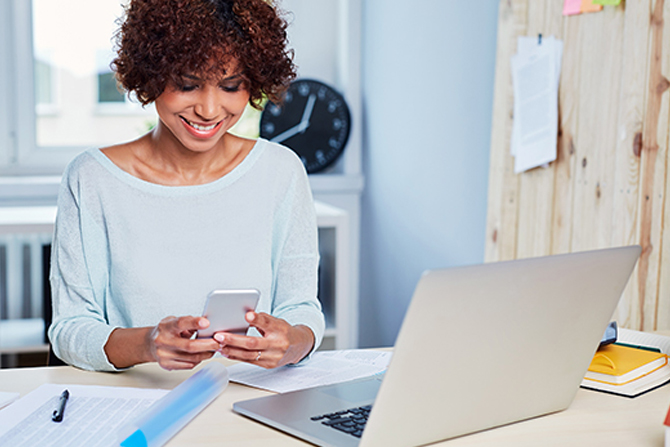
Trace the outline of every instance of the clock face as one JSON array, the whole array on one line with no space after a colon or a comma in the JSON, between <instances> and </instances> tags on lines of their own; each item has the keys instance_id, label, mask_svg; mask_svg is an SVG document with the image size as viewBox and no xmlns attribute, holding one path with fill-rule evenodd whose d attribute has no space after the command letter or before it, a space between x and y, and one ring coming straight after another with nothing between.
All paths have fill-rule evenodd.
<instances>
[{"instance_id":1,"label":"clock face","mask_svg":"<svg viewBox=\"0 0 670 447\"><path fill-rule=\"evenodd\" d=\"M300 79L293 82L286 93L283 104L279 105L269 102L262 113L260 125L260 137L286 145L299 155L308 173L316 173L331 165L343 152L350 133L350 113L343 96L327 85L318 81L306 79Z\"/></svg>"}]
</instances>

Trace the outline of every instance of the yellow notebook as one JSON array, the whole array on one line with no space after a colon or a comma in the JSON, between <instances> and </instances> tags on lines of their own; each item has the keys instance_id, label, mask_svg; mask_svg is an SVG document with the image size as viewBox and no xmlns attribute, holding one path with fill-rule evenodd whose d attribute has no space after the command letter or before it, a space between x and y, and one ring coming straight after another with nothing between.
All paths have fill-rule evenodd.
<instances>
[{"instance_id":1,"label":"yellow notebook","mask_svg":"<svg viewBox=\"0 0 670 447\"><path fill-rule=\"evenodd\" d=\"M668 359L666 355L661 353L625 346L615 344L611 344L600 349L596 352L585 376L585 379L616 385L622 385L637 379L654 371L664 366L668 363Z\"/></svg>"}]
</instances>

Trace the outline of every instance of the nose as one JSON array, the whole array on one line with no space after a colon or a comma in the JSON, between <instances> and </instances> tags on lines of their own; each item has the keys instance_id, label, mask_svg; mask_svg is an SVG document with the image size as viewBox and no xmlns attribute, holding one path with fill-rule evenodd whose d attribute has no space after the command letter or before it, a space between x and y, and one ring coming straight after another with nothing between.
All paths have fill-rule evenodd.
<instances>
[{"instance_id":1,"label":"nose","mask_svg":"<svg viewBox=\"0 0 670 447\"><path fill-rule=\"evenodd\" d=\"M205 121L211 121L216 120L221 109L221 101L217 93L218 89L206 88L201 89L196 101L194 108L195 113L197 116Z\"/></svg>"}]
</instances>

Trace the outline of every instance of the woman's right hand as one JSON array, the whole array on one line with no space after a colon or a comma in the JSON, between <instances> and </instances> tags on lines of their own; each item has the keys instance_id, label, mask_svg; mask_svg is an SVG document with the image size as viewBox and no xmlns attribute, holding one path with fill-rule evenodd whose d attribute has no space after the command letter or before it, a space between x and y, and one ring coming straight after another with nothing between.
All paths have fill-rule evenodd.
<instances>
[{"instance_id":1,"label":"woman's right hand","mask_svg":"<svg viewBox=\"0 0 670 447\"><path fill-rule=\"evenodd\" d=\"M149 332L147 341L149 351L154 360L164 369L168 370L185 369L192 369L204 360L211 358L220 347L219 343L212 338L200 339L191 339L194 333L209 326L209 321L203 317L185 316L181 317L168 317L164 319Z\"/></svg>"}]
</instances>

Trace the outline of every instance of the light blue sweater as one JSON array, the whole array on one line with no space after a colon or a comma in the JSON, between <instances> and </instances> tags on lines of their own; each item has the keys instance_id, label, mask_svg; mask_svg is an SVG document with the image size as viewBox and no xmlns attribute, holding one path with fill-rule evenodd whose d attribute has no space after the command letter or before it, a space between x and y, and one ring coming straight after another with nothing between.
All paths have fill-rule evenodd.
<instances>
[{"instance_id":1,"label":"light blue sweater","mask_svg":"<svg viewBox=\"0 0 670 447\"><path fill-rule=\"evenodd\" d=\"M116 370L107 358L103 348L114 328L153 326L166 316L202 315L207 294L214 289L255 288L262 292L257 311L269 313L290 323L307 325L315 335L315 349L321 343L325 324L317 294L318 241L315 212L307 175L298 157L285 147L259 139L250 153L234 170L218 180L204 185L170 187L143 181L120 169L98 149L89 150L74 159L64 173L58 200L58 212L52 251L51 282L53 297L53 322L48 334L55 354L72 365L91 370Z\"/></svg>"}]
</instances>

